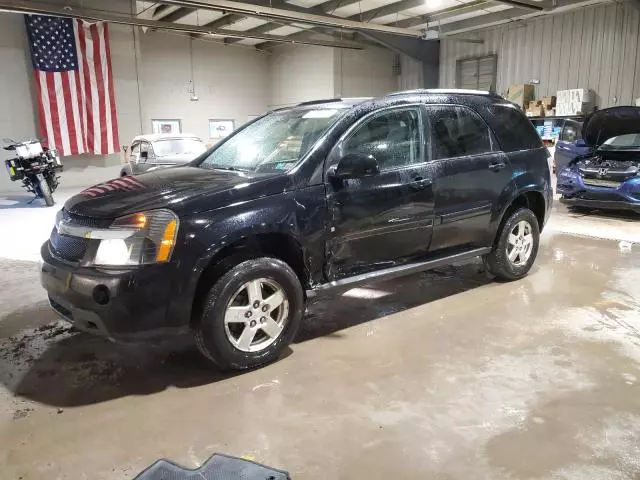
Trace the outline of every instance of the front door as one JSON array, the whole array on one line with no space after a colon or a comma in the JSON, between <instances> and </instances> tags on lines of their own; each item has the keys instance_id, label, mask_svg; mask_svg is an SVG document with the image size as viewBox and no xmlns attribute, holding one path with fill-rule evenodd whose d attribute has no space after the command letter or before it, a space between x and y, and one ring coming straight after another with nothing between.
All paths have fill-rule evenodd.
<instances>
[{"instance_id":1,"label":"front door","mask_svg":"<svg viewBox=\"0 0 640 480\"><path fill-rule=\"evenodd\" d=\"M435 223L431 251L452 247L487 246L489 226L492 216L500 204L500 197L506 192L511 181L511 168L506 155L498 147L492 136L488 127L479 115L468 107L445 105L428 107L430 147L434 168L438 173L434 180L435 202Z\"/></svg>"},{"instance_id":2,"label":"front door","mask_svg":"<svg viewBox=\"0 0 640 480\"><path fill-rule=\"evenodd\" d=\"M431 237L433 221L433 191L431 173L425 157L424 128L424 108L418 105L386 109L369 114L355 124L335 146L327 161L328 172L338 164L340 159L350 154L371 155L376 159L380 172L362 177L338 180L330 176L327 185L328 205L331 216L331 233L327 243L327 276L330 281L359 273L394 266L427 253Z\"/></svg>"}]
</instances>

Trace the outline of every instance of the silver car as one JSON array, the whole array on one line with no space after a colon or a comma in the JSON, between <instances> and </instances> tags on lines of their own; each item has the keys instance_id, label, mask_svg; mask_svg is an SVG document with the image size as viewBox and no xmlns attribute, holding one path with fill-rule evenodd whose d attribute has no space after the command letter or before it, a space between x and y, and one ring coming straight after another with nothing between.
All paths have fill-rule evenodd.
<instances>
[{"instance_id":1,"label":"silver car","mask_svg":"<svg viewBox=\"0 0 640 480\"><path fill-rule=\"evenodd\" d=\"M134 175L155 169L188 163L193 160L206 150L206 144L197 136L185 134L151 134L137 136L133 139L130 147L127 152L128 163L122 167L120 176Z\"/></svg>"}]
</instances>

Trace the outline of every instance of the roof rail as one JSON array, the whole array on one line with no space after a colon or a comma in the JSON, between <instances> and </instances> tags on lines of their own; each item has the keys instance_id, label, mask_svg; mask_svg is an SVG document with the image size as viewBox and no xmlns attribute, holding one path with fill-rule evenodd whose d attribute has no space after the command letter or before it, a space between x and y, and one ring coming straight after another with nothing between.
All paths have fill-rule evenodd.
<instances>
[{"instance_id":1,"label":"roof rail","mask_svg":"<svg viewBox=\"0 0 640 480\"><path fill-rule=\"evenodd\" d=\"M413 89L415 90L410 90L394 92L387 95L388 96L392 96L410 94L456 94L479 95L495 96L498 95L494 92L485 91L481 90L461 89Z\"/></svg>"},{"instance_id":2,"label":"roof rail","mask_svg":"<svg viewBox=\"0 0 640 480\"><path fill-rule=\"evenodd\" d=\"M324 99L308 101L297 103L296 106L314 105L317 104L329 103L340 102L344 100L341 98L332 98L330 99Z\"/></svg>"}]
</instances>

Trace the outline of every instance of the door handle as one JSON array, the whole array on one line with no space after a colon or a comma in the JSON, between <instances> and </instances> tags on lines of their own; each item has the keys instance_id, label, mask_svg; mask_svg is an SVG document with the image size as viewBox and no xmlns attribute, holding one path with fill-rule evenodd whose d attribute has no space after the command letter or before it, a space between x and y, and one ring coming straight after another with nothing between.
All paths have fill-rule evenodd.
<instances>
[{"instance_id":1,"label":"door handle","mask_svg":"<svg viewBox=\"0 0 640 480\"><path fill-rule=\"evenodd\" d=\"M430 185L431 185L432 181L430 179L426 178L426 179L420 176L415 176L414 178L413 176L413 181L409 184L410 188L414 190L420 190L425 188Z\"/></svg>"},{"instance_id":2,"label":"door handle","mask_svg":"<svg viewBox=\"0 0 640 480\"><path fill-rule=\"evenodd\" d=\"M492 171L497 171L501 170L506 167L506 163L502 162L494 161L490 163L488 168Z\"/></svg>"}]
</instances>

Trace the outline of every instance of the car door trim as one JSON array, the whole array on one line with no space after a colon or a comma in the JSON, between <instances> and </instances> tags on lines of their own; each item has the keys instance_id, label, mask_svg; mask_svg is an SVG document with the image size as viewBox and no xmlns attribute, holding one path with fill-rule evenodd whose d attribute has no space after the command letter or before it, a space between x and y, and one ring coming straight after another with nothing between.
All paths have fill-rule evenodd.
<instances>
[{"instance_id":1,"label":"car door trim","mask_svg":"<svg viewBox=\"0 0 640 480\"><path fill-rule=\"evenodd\" d=\"M336 288L345 288L349 289L361 285L395 278L435 268L456 262L467 261L479 256L485 255L491 252L492 248L488 247L484 247L436 257L425 261L405 264L376 271L349 277L342 279L321 284L305 292L308 298L316 296L318 293L327 291Z\"/></svg>"},{"instance_id":2,"label":"car door trim","mask_svg":"<svg viewBox=\"0 0 640 480\"><path fill-rule=\"evenodd\" d=\"M389 225L343 235L334 237L333 241L352 241L377 236L377 235L394 234L399 232L415 230L423 228L431 228L433 225L433 221L430 217L429 219L423 219L410 222L403 222L402 219L393 219L389 220Z\"/></svg>"},{"instance_id":3,"label":"car door trim","mask_svg":"<svg viewBox=\"0 0 640 480\"><path fill-rule=\"evenodd\" d=\"M438 218L439 220L438 224L443 224L452 223L457 221L469 219L474 217L483 215L490 214L493 206L489 203L489 204L474 207L467 209L449 213L439 215Z\"/></svg>"}]
</instances>

